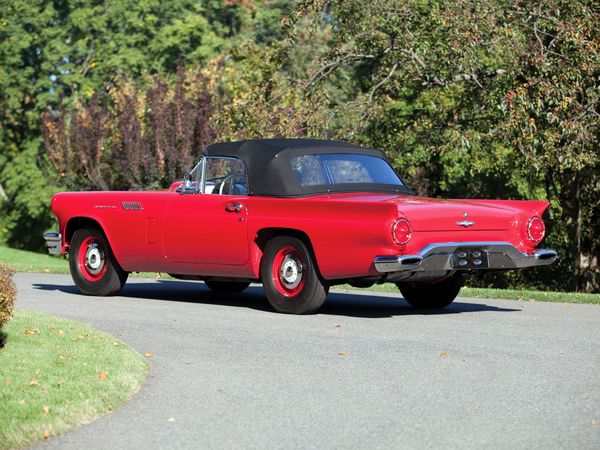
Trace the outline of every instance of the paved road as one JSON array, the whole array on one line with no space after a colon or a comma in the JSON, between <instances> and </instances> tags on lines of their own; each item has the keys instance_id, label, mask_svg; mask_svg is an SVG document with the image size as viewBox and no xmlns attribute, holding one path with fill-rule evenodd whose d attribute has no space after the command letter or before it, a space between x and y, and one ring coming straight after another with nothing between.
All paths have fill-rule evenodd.
<instances>
[{"instance_id":1,"label":"paved road","mask_svg":"<svg viewBox=\"0 0 600 450\"><path fill-rule=\"evenodd\" d=\"M101 298L79 296L67 275L16 274L19 293L17 307L41 311L81 321L118 336L140 352L153 351L151 376L139 395L113 413L89 425L41 445L47 448L65 449L244 448L344 448L600 448L600 306L469 299L459 299L442 314L417 312L395 297L333 293L319 316L286 316L271 312L259 287L252 287L243 295L217 297L199 283L132 279L119 297Z\"/></svg>"}]
</instances>

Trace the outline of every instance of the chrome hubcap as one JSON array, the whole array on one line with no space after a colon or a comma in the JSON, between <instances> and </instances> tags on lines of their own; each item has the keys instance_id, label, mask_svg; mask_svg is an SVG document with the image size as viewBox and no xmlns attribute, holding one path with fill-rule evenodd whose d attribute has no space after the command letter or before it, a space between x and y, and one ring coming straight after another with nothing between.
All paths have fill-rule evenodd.
<instances>
[{"instance_id":1,"label":"chrome hubcap","mask_svg":"<svg viewBox=\"0 0 600 450\"><path fill-rule=\"evenodd\" d=\"M100 249L96 243L93 243L88 246L86 253L85 262L86 266L90 273L95 274L100 273L104 266L105 260L104 252Z\"/></svg>"},{"instance_id":2,"label":"chrome hubcap","mask_svg":"<svg viewBox=\"0 0 600 450\"><path fill-rule=\"evenodd\" d=\"M291 255L287 255L284 259L281 265L280 270L280 277L283 282L288 289L293 289L297 287L302 281L302 276L303 268L301 263L298 259Z\"/></svg>"}]
</instances>

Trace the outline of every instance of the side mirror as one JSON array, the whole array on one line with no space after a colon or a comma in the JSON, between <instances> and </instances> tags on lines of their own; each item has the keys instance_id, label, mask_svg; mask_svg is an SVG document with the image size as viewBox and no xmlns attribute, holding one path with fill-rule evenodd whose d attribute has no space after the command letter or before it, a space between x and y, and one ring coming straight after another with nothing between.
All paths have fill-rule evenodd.
<instances>
[{"instance_id":1,"label":"side mirror","mask_svg":"<svg viewBox=\"0 0 600 450\"><path fill-rule=\"evenodd\" d=\"M191 173L187 173L184 177L184 181L175 189L175 192L182 194L193 194L198 193L198 188L197 183L192 181Z\"/></svg>"}]
</instances>

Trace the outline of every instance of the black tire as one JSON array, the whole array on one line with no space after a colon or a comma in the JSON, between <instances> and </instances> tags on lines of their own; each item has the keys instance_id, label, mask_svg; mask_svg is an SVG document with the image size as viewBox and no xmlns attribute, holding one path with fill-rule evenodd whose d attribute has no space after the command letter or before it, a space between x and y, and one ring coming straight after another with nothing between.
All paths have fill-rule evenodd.
<instances>
[{"instance_id":1,"label":"black tire","mask_svg":"<svg viewBox=\"0 0 600 450\"><path fill-rule=\"evenodd\" d=\"M216 293L239 293L243 291L250 286L250 282L240 281L225 281L205 280L204 282L207 287L212 291Z\"/></svg>"},{"instance_id":2,"label":"black tire","mask_svg":"<svg viewBox=\"0 0 600 450\"><path fill-rule=\"evenodd\" d=\"M405 300L413 307L424 309L441 309L446 307L452 303L457 296L463 284L464 280L462 276L454 276L437 283L414 283L408 284L396 283Z\"/></svg>"},{"instance_id":3,"label":"black tire","mask_svg":"<svg viewBox=\"0 0 600 450\"><path fill-rule=\"evenodd\" d=\"M261 262L261 277L268 301L277 312L292 314L309 314L316 313L323 304L327 295L327 284L320 278L313 257L304 242L297 238L286 236L279 236L272 239L267 243Z\"/></svg>"},{"instance_id":4,"label":"black tire","mask_svg":"<svg viewBox=\"0 0 600 450\"><path fill-rule=\"evenodd\" d=\"M69 262L71 275L76 285L84 295L105 296L113 295L119 292L124 285L128 277L128 273L123 270L116 260L105 237L101 231L93 228L83 228L75 231L70 243L70 253Z\"/></svg>"}]
</instances>

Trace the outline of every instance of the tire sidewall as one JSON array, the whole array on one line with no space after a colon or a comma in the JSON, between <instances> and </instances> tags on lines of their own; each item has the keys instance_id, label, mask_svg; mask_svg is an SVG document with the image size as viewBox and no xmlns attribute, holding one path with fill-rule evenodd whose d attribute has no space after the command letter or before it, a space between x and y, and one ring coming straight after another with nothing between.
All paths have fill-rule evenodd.
<instances>
[{"instance_id":1,"label":"tire sidewall","mask_svg":"<svg viewBox=\"0 0 600 450\"><path fill-rule=\"evenodd\" d=\"M265 248L261 263L261 277L267 298L274 309L278 312L292 314L307 314L316 312L325 301L326 294L325 283L321 280L314 262L311 252L303 241L297 238L288 236L279 236L270 240ZM299 293L289 296L281 295L272 275L275 256L283 247L292 247L300 255L303 266L303 286Z\"/></svg>"},{"instance_id":2,"label":"tire sidewall","mask_svg":"<svg viewBox=\"0 0 600 450\"><path fill-rule=\"evenodd\" d=\"M90 228L83 228L75 231L71 240L70 247L69 263L71 275L76 285L83 294L101 296L112 295L116 293L121 289L125 282L128 274L122 270L115 259L108 242L103 233L96 229ZM80 253L82 250L82 243L92 236L104 253L104 259L105 269L101 277L94 281L89 281L82 272L83 269L80 264Z\"/></svg>"},{"instance_id":3,"label":"tire sidewall","mask_svg":"<svg viewBox=\"0 0 600 450\"><path fill-rule=\"evenodd\" d=\"M397 285L405 300L413 307L423 309L441 309L446 307L452 303L458 295L464 282L464 277L459 275L455 275L436 284L420 283L416 283L408 285L403 285L399 282Z\"/></svg>"}]
</instances>

